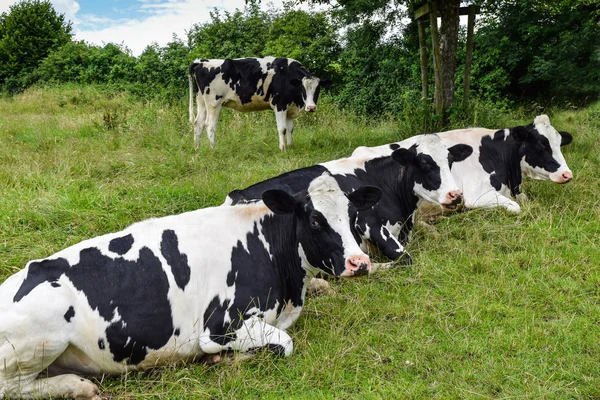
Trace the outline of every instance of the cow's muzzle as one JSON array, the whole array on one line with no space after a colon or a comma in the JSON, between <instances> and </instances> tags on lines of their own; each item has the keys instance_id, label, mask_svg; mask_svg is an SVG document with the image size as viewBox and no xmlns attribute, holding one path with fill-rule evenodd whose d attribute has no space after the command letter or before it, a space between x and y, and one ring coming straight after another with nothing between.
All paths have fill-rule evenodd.
<instances>
[{"instance_id":1,"label":"cow's muzzle","mask_svg":"<svg viewBox=\"0 0 600 400\"><path fill-rule=\"evenodd\" d=\"M573 175L571 171L565 171L567 172L557 173L550 176L551 180L557 183L563 184L568 182L572 180L573 179Z\"/></svg>"},{"instance_id":2,"label":"cow's muzzle","mask_svg":"<svg viewBox=\"0 0 600 400\"><path fill-rule=\"evenodd\" d=\"M308 104L305 108L306 111L309 112L315 112L316 110L316 106L308 106Z\"/></svg>"},{"instance_id":3,"label":"cow's muzzle","mask_svg":"<svg viewBox=\"0 0 600 400\"><path fill-rule=\"evenodd\" d=\"M446 194L446 198L447 202L443 204L442 204L444 208L449 209L451 210L456 208L462 203L463 199L462 191L460 190L454 190L452 191L451 191Z\"/></svg>"},{"instance_id":4,"label":"cow's muzzle","mask_svg":"<svg viewBox=\"0 0 600 400\"><path fill-rule=\"evenodd\" d=\"M369 257L366 255L354 255L356 256L351 256L346 259L346 267L345 271L340 275L342 276L349 277L367 275L371 268Z\"/></svg>"}]
</instances>

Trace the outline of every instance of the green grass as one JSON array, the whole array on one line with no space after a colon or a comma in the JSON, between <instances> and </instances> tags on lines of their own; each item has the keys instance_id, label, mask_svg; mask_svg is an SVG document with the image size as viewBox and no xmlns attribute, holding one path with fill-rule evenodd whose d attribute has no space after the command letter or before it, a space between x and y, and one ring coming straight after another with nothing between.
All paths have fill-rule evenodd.
<instances>
[{"instance_id":1,"label":"green grass","mask_svg":"<svg viewBox=\"0 0 600 400\"><path fill-rule=\"evenodd\" d=\"M269 399L382 398L600 398L600 142L600 102L586 109L571 111L549 110L554 127L571 132L576 140L563 151L576 178L567 185L527 181L524 190L530 197L517 217L502 210L478 210L446 217L436 224L436 233L417 229L408 248L414 259L413 267L392 270L361 279L332 281L335 295L310 298L299 321L289 330L296 346L293 356L282 360L263 353L247 361L231 360L217 365L179 364L145 372L105 378L98 382L103 393L118 398L265 398ZM125 94L94 87L63 86L29 91L12 99L0 99L0 281L22 268L28 260L44 257L86 238L121 229L139 220L220 204L229 191L295 168L348 155L357 146L392 142L418 132L418 125L407 120L372 121L347 115L324 100L315 115L302 115L297 121L294 147L282 154L279 150L273 113L242 114L223 111L217 132L217 150L211 151L204 135L200 149L195 152L185 104L142 103ZM521 110L513 115L499 114L483 108L453 125L484 124L491 128L530 123L535 115Z\"/></svg>"}]
</instances>

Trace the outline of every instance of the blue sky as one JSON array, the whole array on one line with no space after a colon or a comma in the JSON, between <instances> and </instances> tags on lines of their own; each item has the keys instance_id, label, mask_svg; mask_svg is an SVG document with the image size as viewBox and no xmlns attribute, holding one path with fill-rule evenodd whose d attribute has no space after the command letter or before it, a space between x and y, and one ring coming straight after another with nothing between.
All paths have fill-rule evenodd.
<instances>
[{"instance_id":1,"label":"blue sky","mask_svg":"<svg viewBox=\"0 0 600 400\"><path fill-rule=\"evenodd\" d=\"M100 45L110 42L126 45L135 55L139 55L146 46L154 42L162 46L172 40L173 34L185 39L187 30L194 24L209 21L209 12L215 8L231 11L244 8L245 0L51 0L54 8L73 22L73 29L76 39ZM278 8L282 8L283 0L263 0L262 5L265 9L272 5ZM6 11L19 0L0 0L0 12Z\"/></svg>"}]
</instances>

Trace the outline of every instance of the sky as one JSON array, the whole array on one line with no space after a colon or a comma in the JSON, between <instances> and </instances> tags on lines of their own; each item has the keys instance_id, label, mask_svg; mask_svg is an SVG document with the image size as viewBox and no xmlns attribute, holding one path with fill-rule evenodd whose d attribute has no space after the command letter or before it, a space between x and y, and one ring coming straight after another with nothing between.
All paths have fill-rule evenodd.
<instances>
[{"instance_id":1,"label":"sky","mask_svg":"<svg viewBox=\"0 0 600 400\"><path fill-rule=\"evenodd\" d=\"M209 20L209 12L215 8L224 11L233 11L237 8L244 9L245 0L50 0L56 11L65 15L67 19L73 22L73 31L76 40L84 40L89 43L101 45L111 42L126 45L132 52L136 56L142 53L146 46L154 42L162 46L172 40L174 34L181 38L186 39L186 33L194 23L201 23ZM263 0L261 6L266 9L270 6L281 9L284 0ZM0 13L8 11L9 7L19 0L0 0Z\"/></svg>"}]
</instances>

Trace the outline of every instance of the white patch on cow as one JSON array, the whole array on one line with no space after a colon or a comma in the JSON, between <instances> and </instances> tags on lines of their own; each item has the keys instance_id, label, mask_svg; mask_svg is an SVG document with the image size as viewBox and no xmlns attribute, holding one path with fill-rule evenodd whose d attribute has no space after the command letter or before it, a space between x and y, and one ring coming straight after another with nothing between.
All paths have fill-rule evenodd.
<instances>
[{"instance_id":1,"label":"white patch on cow","mask_svg":"<svg viewBox=\"0 0 600 400\"><path fill-rule=\"evenodd\" d=\"M350 207L350 202L346 196L341 190L335 179L330 174L323 174L322 176L313 180L309 186L308 192L315 210L319 211L327 221L329 225L335 232L339 234L342 240L342 245L344 249L344 256L346 259L352 256L359 255L365 255L357 243L351 231L348 211Z\"/></svg>"},{"instance_id":2,"label":"white patch on cow","mask_svg":"<svg viewBox=\"0 0 600 400\"><path fill-rule=\"evenodd\" d=\"M312 111L316 110L316 104L314 98L317 89L319 85L320 79L315 77L304 77L302 80L302 84L304 88L306 93L306 97L304 98L305 106L305 111Z\"/></svg>"}]
</instances>

